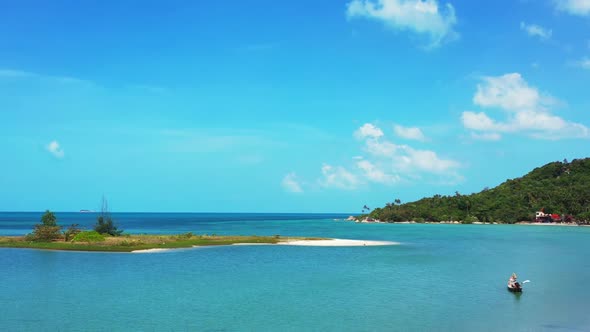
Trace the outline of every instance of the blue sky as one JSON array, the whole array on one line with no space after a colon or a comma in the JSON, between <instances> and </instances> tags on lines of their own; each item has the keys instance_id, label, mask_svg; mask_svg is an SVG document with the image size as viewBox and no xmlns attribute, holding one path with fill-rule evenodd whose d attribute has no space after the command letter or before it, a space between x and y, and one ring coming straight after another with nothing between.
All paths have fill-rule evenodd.
<instances>
[{"instance_id":1,"label":"blue sky","mask_svg":"<svg viewBox=\"0 0 590 332\"><path fill-rule=\"evenodd\" d=\"M323 212L359 212L362 205L381 206L398 198L405 202L436 194L479 192L551 161L590 157L590 0L490 1L428 0L256 1L161 1L4 1L0 6L0 148L2 152L0 179L0 210L15 211L97 209L104 193L114 211Z\"/></svg>"}]
</instances>

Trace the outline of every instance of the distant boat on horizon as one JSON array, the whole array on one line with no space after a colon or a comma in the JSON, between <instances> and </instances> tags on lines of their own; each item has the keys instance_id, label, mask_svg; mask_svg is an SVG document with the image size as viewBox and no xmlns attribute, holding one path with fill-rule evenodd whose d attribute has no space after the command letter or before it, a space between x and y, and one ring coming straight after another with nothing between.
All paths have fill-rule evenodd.
<instances>
[{"instance_id":1,"label":"distant boat on horizon","mask_svg":"<svg viewBox=\"0 0 590 332\"><path fill-rule=\"evenodd\" d=\"M82 209L78 212L83 213L91 213L95 211L90 210Z\"/></svg>"}]
</instances>

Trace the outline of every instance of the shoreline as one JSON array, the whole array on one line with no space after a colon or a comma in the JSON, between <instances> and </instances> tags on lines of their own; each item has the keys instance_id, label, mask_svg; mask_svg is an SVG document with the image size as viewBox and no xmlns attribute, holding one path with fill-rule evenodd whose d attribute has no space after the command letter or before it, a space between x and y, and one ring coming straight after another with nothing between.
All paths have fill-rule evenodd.
<instances>
[{"instance_id":1,"label":"shoreline","mask_svg":"<svg viewBox=\"0 0 590 332\"><path fill-rule=\"evenodd\" d=\"M330 239L304 240L290 240L274 243L235 243L230 246L295 246L320 247L353 247L376 246L390 246L399 245L402 243L390 241L362 240L342 239L332 238ZM141 249L132 251L129 253L158 253L190 249L192 248L153 248L151 249ZM200 246L196 245L191 249L211 247L213 246ZM227 245L219 245L223 247Z\"/></svg>"},{"instance_id":2,"label":"shoreline","mask_svg":"<svg viewBox=\"0 0 590 332\"><path fill-rule=\"evenodd\" d=\"M400 245L400 242L387 241L365 240L341 239L332 238L334 239L316 240L300 240L286 241L277 243L277 245L300 246L307 246L330 247L345 247L368 246L383 246Z\"/></svg>"},{"instance_id":3,"label":"shoreline","mask_svg":"<svg viewBox=\"0 0 590 332\"><path fill-rule=\"evenodd\" d=\"M550 226L554 227L558 226L569 227L590 227L590 224L563 223L548 223L528 222L506 223L499 223L495 222L491 223L487 222L483 222L463 223L459 221L452 221L430 222L403 221L399 222L391 222L375 220L376 221L362 221L342 220L346 222L351 222L365 224L431 224L438 225L436 224L447 225L494 225L533 226Z\"/></svg>"},{"instance_id":4,"label":"shoreline","mask_svg":"<svg viewBox=\"0 0 590 332\"><path fill-rule=\"evenodd\" d=\"M287 246L298 246L321 247L350 247L373 246L387 246L400 245L400 242L387 241L365 240L341 239L331 238L330 239L300 240L301 239L283 241L275 243L235 243L230 246L274 246L278 245ZM189 248L154 248L150 249L131 250L131 253L157 253L183 249L191 249ZM191 248L196 248L213 247L211 246L200 246L196 245Z\"/></svg>"}]
</instances>

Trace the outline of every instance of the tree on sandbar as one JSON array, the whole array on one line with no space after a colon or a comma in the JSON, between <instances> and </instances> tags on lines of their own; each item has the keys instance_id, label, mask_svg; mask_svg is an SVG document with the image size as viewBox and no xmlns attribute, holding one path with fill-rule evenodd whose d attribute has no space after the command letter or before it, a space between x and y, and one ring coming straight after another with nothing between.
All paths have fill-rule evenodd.
<instances>
[{"instance_id":1,"label":"tree on sandbar","mask_svg":"<svg viewBox=\"0 0 590 332\"><path fill-rule=\"evenodd\" d=\"M112 236L119 236L124 230L118 230L118 227L115 225L108 208L108 203L104 195L102 199L101 209L101 213L97 218L97 222L94 227L95 231L101 234L108 234Z\"/></svg>"},{"instance_id":2,"label":"tree on sandbar","mask_svg":"<svg viewBox=\"0 0 590 332\"><path fill-rule=\"evenodd\" d=\"M57 225L57 219L54 213L46 209L46 212L42 215L40 224L35 225L33 233L28 235L28 239L35 241L50 241L61 238L61 232L60 234L61 227Z\"/></svg>"}]
</instances>

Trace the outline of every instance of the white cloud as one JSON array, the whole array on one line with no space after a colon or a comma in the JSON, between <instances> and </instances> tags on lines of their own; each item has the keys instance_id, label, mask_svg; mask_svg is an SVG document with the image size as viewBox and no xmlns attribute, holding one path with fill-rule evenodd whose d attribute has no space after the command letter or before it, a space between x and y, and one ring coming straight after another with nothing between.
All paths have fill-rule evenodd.
<instances>
[{"instance_id":1,"label":"white cloud","mask_svg":"<svg viewBox=\"0 0 590 332\"><path fill-rule=\"evenodd\" d=\"M412 140L424 141L425 137L423 133L420 128L416 127L405 127L398 125L394 125L394 131L397 136L407 139Z\"/></svg>"},{"instance_id":2,"label":"white cloud","mask_svg":"<svg viewBox=\"0 0 590 332\"><path fill-rule=\"evenodd\" d=\"M353 190L357 188L360 183L359 178L354 174L347 170L343 167L339 166L335 167L324 163L321 169L322 174L322 178L319 180L319 184L323 187L330 188L334 188L348 190Z\"/></svg>"},{"instance_id":3,"label":"white cloud","mask_svg":"<svg viewBox=\"0 0 590 332\"><path fill-rule=\"evenodd\" d=\"M541 96L537 89L529 86L519 73L510 73L496 77L483 77L483 83L477 85L477 91L473 99L474 104L483 107L498 107L508 111L529 110L541 108L550 105L555 100L549 96Z\"/></svg>"},{"instance_id":4,"label":"white cloud","mask_svg":"<svg viewBox=\"0 0 590 332\"><path fill-rule=\"evenodd\" d=\"M383 131L372 124L368 123L367 123L362 126L354 133L355 137L359 139L372 138L379 138L383 136Z\"/></svg>"},{"instance_id":5,"label":"white cloud","mask_svg":"<svg viewBox=\"0 0 590 332\"><path fill-rule=\"evenodd\" d=\"M473 99L475 105L486 108L498 108L505 112L506 120L498 121L491 118L484 112L477 113L469 111L463 112L461 119L465 128L474 131L471 137L475 139L494 140L500 139L500 133L506 132L515 133L523 133L535 138L553 139L572 138L585 138L590 137L590 130L584 125L565 120L558 116L554 115L550 112L550 107L556 103L555 98L539 92L537 88L529 86L527 82L517 72L496 77L484 77L482 83L477 85L477 91Z\"/></svg>"},{"instance_id":6,"label":"white cloud","mask_svg":"<svg viewBox=\"0 0 590 332\"><path fill-rule=\"evenodd\" d=\"M367 152L374 156L379 156L386 157L394 154L398 150L399 146L391 142L385 140L383 141L373 139L369 139L365 141L365 148Z\"/></svg>"},{"instance_id":7,"label":"white cloud","mask_svg":"<svg viewBox=\"0 0 590 332\"><path fill-rule=\"evenodd\" d=\"M551 38L552 34L552 30L551 29L547 29L535 24L526 24L525 22L521 22L520 25L521 30L525 31L528 35L534 37L538 37L545 40Z\"/></svg>"},{"instance_id":8,"label":"white cloud","mask_svg":"<svg viewBox=\"0 0 590 332\"><path fill-rule=\"evenodd\" d=\"M405 156L400 156L399 159L405 163L407 168L413 168L419 171L423 171L440 174L450 171L459 167L459 163L453 160L441 159L434 151L426 150L417 150L406 146L405 150L407 155Z\"/></svg>"},{"instance_id":9,"label":"white cloud","mask_svg":"<svg viewBox=\"0 0 590 332\"><path fill-rule=\"evenodd\" d=\"M286 191L294 193L302 193L303 191L302 187L297 178L297 177L296 173L292 172L286 175L283 179L281 183L282 186Z\"/></svg>"},{"instance_id":10,"label":"white cloud","mask_svg":"<svg viewBox=\"0 0 590 332\"><path fill-rule=\"evenodd\" d=\"M461 165L457 162L452 160L440 158L434 151L415 149L407 145L399 145L384 139L378 139L369 137L365 139L365 151L369 153L375 159L391 163L391 170L400 173L413 173L422 172L438 174L443 174L449 172L453 172Z\"/></svg>"},{"instance_id":11,"label":"white cloud","mask_svg":"<svg viewBox=\"0 0 590 332\"><path fill-rule=\"evenodd\" d=\"M347 4L347 16L350 18L362 17L379 21L387 26L397 30L408 30L415 33L427 35L430 40L430 46L433 47L439 46L444 40L451 40L457 36L457 33L453 30L453 26L457 23L454 7L448 3L442 9L439 5L437 0L353 0Z\"/></svg>"},{"instance_id":12,"label":"white cloud","mask_svg":"<svg viewBox=\"0 0 590 332\"><path fill-rule=\"evenodd\" d=\"M491 119L483 112L477 113L467 111L462 113L462 122L465 127L469 129L476 130L484 131L493 130L500 130L499 125L495 123L495 121Z\"/></svg>"},{"instance_id":13,"label":"white cloud","mask_svg":"<svg viewBox=\"0 0 590 332\"><path fill-rule=\"evenodd\" d=\"M454 160L440 157L435 151L416 149L406 145L397 144L385 138L383 131L374 124L366 123L354 132L354 136L362 142L362 155L357 154L352 157L350 164L344 166L333 166L324 162L321 169L321 176L317 181L320 187L347 190L354 190L365 186L369 184L392 185L402 182L421 180L439 184L455 184L463 178L456 172L462 165ZM294 175L286 178L288 180L294 179Z\"/></svg>"},{"instance_id":14,"label":"white cloud","mask_svg":"<svg viewBox=\"0 0 590 332\"><path fill-rule=\"evenodd\" d=\"M568 13L574 15L582 16L586 16L590 15L590 0L554 0L557 9Z\"/></svg>"},{"instance_id":15,"label":"white cloud","mask_svg":"<svg viewBox=\"0 0 590 332\"><path fill-rule=\"evenodd\" d=\"M580 67L584 69L590 70L590 58L586 57L583 58L575 63L578 67Z\"/></svg>"},{"instance_id":16,"label":"white cloud","mask_svg":"<svg viewBox=\"0 0 590 332\"><path fill-rule=\"evenodd\" d=\"M46 147L49 152L57 158L63 158L64 156L64 151L61 147L59 143L55 140L54 140L50 142Z\"/></svg>"},{"instance_id":17,"label":"white cloud","mask_svg":"<svg viewBox=\"0 0 590 332\"><path fill-rule=\"evenodd\" d=\"M390 185L396 183L400 181L399 175L393 174L388 174L378 166L367 160L362 159L357 161L356 166L362 171L364 176L370 181L378 183Z\"/></svg>"}]
</instances>

